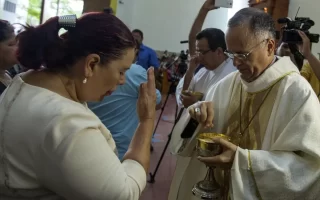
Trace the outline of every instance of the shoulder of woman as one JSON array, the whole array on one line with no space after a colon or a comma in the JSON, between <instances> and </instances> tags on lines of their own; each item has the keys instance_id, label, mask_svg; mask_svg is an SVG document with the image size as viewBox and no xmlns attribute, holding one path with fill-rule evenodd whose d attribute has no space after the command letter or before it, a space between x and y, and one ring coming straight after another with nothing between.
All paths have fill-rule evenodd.
<instances>
[{"instance_id":1,"label":"shoulder of woman","mask_svg":"<svg viewBox=\"0 0 320 200\"><path fill-rule=\"evenodd\" d=\"M59 136L64 137L70 133L74 133L86 129L99 129L102 124L98 117L84 104L81 104L57 95L53 93L48 93L44 92L43 94L35 94L34 98L25 95L31 99L22 98L26 101L21 102L21 106L25 107L27 104L28 110L26 110L32 118L30 118L30 123L37 122L37 126L40 131L46 132L46 134L54 134L58 132L65 133ZM27 109L22 107L22 111L23 110Z\"/></svg>"},{"instance_id":2,"label":"shoulder of woman","mask_svg":"<svg viewBox=\"0 0 320 200\"><path fill-rule=\"evenodd\" d=\"M59 107L51 107L51 114L50 114L52 126L57 126L57 125L61 126L63 124L67 127L71 128L72 127L77 129L90 128L99 128L100 125L101 127L101 122L97 116L85 105L78 104L74 105L73 102L69 104L68 103L64 103L64 105L61 105L61 102Z\"/></svg>"},{"instance_id":3,"label":"shoulder of woman","mask_svg":"<svg viewBox=\"0 0 320 200\"><path fill-rule=\"evenodd\" d=\"M112 138L112 137L109 131L101 122L97 116L92 113L88 108L80 109L79 108L70 106L61 108L59 112L55 112L50 115L51 119L48 118L44 121L47 121L44 132L45 132L44 141L44 146L48 149L54 150L58 148L65 143L72 143L78 140L83 140L80 138L85 138L89 137L94 140L94 138L98 139L99 138L109 142Z\"/></svg>"}]
</instances>

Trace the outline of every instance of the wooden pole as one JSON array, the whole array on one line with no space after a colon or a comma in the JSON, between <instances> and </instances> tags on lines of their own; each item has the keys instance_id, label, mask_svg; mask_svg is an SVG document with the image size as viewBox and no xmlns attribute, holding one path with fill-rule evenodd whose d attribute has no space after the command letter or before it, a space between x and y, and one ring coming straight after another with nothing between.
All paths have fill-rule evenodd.
<instances>
[{"instance_id":1,"label":"wooden pole","mask_svg":"<svg viewBox=\"0 0 320 200\"><path fill-rule=\"evenodd\" d=\"M47 0L42 0L41 2L41 6L40 19L39 23L42 24L43 23L45 8L45 1Z\"/></svg>"},{"instance_id":2,"label":"wooden pole","mask_svg":"<svg viewBox=\"0 0 320 200\"><path fill-rule=\"evenodd\" d=\"M56 16L59 16L60 2L60 0L57 0L57 7Z\"/></svg>"}]
</instances>

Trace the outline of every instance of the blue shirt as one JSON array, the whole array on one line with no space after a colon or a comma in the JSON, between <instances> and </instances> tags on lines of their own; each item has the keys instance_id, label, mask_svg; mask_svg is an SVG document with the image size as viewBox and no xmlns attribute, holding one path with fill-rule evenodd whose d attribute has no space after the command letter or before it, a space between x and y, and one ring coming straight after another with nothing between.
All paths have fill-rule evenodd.
<instances>
[{"instance_id":1,"label":"blue shirt","mask_svg":"<svg viewBox=\"0 0 320 200\"><path fill-rule=\"evenodd\" d=\"M136 104L138 99L139 89L140 84L147 81L147 71L139 65L133 64L130 69L126 73L126 81L124 85L119 86L111 95L104 98L102 102L96 103L88 103L89 108L99 117L102 122L110 131L115 141L119 155L118 154L119 159L122 159L128 148L139 122L139 119L136 112L137 108ZM157 89L157 104L161 103L161 94Z\"/></svg>"},{"instance_id":2,"label":"blue shirt","mask_svg":"<svg viewBox=\"0 0 320 200\"><path fill-rule=\"evenodd\" d=\"M146 69L148 69L150 67L158 68L160 65L156 52L152 49L142 44L141 44L138 57L137 60L137 64L141 66Z\"/></svg>"}]
</instances>

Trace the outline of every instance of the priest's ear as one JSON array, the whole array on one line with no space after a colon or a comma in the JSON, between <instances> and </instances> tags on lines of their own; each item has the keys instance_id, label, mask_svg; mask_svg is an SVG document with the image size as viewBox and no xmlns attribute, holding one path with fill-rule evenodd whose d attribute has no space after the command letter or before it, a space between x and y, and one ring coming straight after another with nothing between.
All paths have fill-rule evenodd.
<instances>
[{"instance_id":1,"label":"priest's ear","mask_svg":"<svg viewBox=\"0 0 320 200\"><path fill-rule=\"evenodd\" d=\"M267 48L268 54L269 56L273 56L275 52L276 47L276 43L274 39L267 39Z\"/></svg>"}]
</instances>

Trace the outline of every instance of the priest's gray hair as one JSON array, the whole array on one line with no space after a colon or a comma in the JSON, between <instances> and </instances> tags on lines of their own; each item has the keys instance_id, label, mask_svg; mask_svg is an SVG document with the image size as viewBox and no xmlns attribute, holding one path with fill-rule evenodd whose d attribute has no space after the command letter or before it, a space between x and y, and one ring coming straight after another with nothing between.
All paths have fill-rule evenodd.
<instances>
[{"instance_id":1,"label":"priest's gray hair","mask_svg":"<svg viewBox=\"0 0 320 200\"><path fill-rule=\"evenodd\" d=\"M247 31L246 35L249 37L253 34L256 38L257 39L261 40L266 39L276 39L276 34L275 23L271 15L268 14L258 9L248 7L250 8L244 8L239 11L230 19L228 23L228 27L231 28L240 26L244 28L244 31Z\"/></svg>"}]
</instances>

